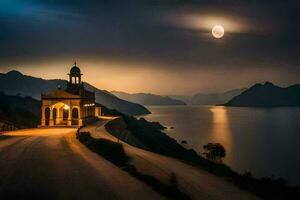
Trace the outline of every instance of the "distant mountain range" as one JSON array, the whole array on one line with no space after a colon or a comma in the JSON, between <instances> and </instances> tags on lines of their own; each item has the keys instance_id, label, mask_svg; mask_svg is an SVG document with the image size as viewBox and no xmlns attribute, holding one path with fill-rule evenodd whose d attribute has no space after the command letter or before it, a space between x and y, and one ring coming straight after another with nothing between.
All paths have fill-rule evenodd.
<instances>
[{"instance_id":1,"label":"distant mountain range","mask_svg":"<svg viewBox=\"0 0 300 200\"><path fill-rule=\"evenodd\" d=\"M192 96L177 95L163 96L158 95L149 93L134 93L132 94L124 92L118 91L111 91L111 93L120 98L129 101L137 103L144 105L211 105L224 104L234 97L240 94L247 89L245 88L241 88L243 89L236 89L221 93L199 93Z\"/></svg>"},{"instance_id":2,"label":"distant mountain range","mask_svg":"<svg viewBox=\"0 0 300 200\"><path fill-rule=\"evenodd\" d=\"M41 100L41 92L46 93L57 88L59 86L62 88L66 88L67 80L60 80L56 79L52 80L47 80L30 76L24 75L17 71L11 71L4 74L0 73L0 91L8 95L30 96L36 99ZM87 89L95 92L96 100L99 103L109 108L114 109L129 115L135 115L148 114L150 113L144 106L121 99L110 93L104 90L97 89L97 88L87 83L83 83Z\"/></svg>"},{"instance_id":3,"label":"distant mountain range","mask_svg":"<svg viewBox=\"0 0 300 200\"><path fill-rule=\"evenodd\" d=\"M222 93L211 93L209 94L201 93L191 96L181 96L179 95L163 96L147 93L140 93L130 94L125 92L115 91L110 92L98 89L88 83L84 83L86 89L95 92L97 102L111 109L115 109L129 115L137 115L148 114L150 113L143 105L215 105L222 104L228 106L254 106L261 107L284 106L300 106L300 84L284 88L275 85L267 81L265 84L256 84L248 89L245 88L232 90ZM41 93L46 93L57 88L59 85L62 89L66 87L67 81L58 79L48 80L25 75L17 71L11 71L5 74L0 73L0 91L8 95L30 96L38 100L41 98Z\"/></svg>"},{"instance_id":4,"label":"distant mountain range","mask_svg":"<svg viewBox=\"0 0 300 200\"><path fill-rule=\"evenodd\" d=\"M111 93L120 98L125 100L140 104L145 105L186 105L186 103L180 100L175 99L171 98L168 96L163 96L147 93L134 93L132 94L124 92L116 91L111 91Z\"/></svg>"},{"instance_id":5,"label":"distant mountain range","mask_svg":"<svg viewBox=\"0 0 300 200\"><path fill-rule=\"evenodd\" d=\"M234 106L255 107L264 107L287 106L300 106L300 84L293 85L285 88L281 87L275 85L270 82L267 82L263 84L256 84L251 87L243 92L239 95L233 98L224 105L229 106Z\"/></svg>"},{"instance_id":6,"label":"distant mountain range","mask_svg":"<svg viewBox=\"0 0 300 200\"><path fill-rule=\"evenodd\" d=\"M189 105L211 105L224 104L234 97L240 94L244 91L246 90L246 88L242 88L240 89L236 89L221 93L198 93L192 96L176 95L172 95L170 96L171 98L180 100L184 102Z\"/></svg>"},{"instance_id":7,"label":"distant mountain range","mask_svg":"<svg viewBox=\"0 0 300 200\"><path fill-rule=\"evenodd\" d=\"M234 97L240 94L247 89L245 88L241 88L243 89L239 89L231 90L226 92L220 93L208 93L210 94L199 93L195 95L190 98L188 104L195 105L212 105L223 104L227 102Z\"/></svg>"}]
</instances>

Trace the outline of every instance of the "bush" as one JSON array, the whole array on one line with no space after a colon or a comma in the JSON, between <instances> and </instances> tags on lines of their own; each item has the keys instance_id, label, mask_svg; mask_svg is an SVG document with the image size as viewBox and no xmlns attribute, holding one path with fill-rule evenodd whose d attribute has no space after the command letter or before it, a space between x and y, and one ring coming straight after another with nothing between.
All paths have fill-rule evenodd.
<instances>
[{"instance_id":1,"label":"bush","mask_svg":"<svg viewBox=\"0 0 300 200\"><path fill-rule=\"evenodd\" d=\"M209 143L203 146L206 152L202 153L206 156L206 158L215 162L217 162L221 163L223 158L226 156L226 151L224 147L219 143Z\"/></svg>"},{"instance_id":2,"label":"bush","mask_svg":"<svg viewBox=\"0 0 300 200\"><path fill-rule=\"evenodd\" d=\"M122 144L113 142L109 140L103 139L98 139L92 138L89 132L78 132L77 134L77 138L91 150L102 156L106 159L112 161L115 165L119 166L127 164L127 163L129 159L125 153Z\"/></svg>"}]
</instances>

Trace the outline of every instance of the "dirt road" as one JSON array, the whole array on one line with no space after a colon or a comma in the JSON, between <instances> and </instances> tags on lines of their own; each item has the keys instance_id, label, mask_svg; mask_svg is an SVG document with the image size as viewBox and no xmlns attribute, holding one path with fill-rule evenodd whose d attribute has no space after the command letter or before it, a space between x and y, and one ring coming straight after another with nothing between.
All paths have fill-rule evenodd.
<instances>
[{"instance_id":1,"label":"dirt road","mask_svg":"<svg viewBox=\"0 0 300 200\"><path fill-rule=\"evenodd\" d=\"M162 197L156 193L150 188L141 182L133 178L106 160L88 150L75 139L75 129L65 128L54 128L52 129L33 129L29 130L12 132L5 135L10 135L11 137L0 140L0 199L101 199L162 199Z\"/></svg>"}]
</instances>

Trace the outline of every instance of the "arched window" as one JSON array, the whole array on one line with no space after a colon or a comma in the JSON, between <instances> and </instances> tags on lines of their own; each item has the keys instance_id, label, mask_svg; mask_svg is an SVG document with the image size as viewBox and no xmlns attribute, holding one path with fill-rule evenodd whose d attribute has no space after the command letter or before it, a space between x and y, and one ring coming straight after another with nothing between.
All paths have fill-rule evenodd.
<instances>
[{"instance_id":1,"label":"arched window","mask_svg":"<svg viewBox=\"0 0 300 200\"><path fill-rule=\"evenodd\" d=\"M68 111L69 113L68 109L62 109L63 111L63 118L64 122L66 120L68 120Z\"/></svg>"},{"instance_id":2,"label":"arched window","mask_svg":"<svg viewBox=\"0 0 300 200\"><path fill-rule=\"evenodd\" d=\"M52 111L52 116L54 121L54 125L56 123L57 111L56 107L55 109L54 107Z\"/></svg>"},{"instance_id":3,"label":"arched window","mask_svg":"<svg viewBox=\"0 0 300 200\"><path fill-rule=\"evenodd\" d=\"M50 108L48 107L46 108L45 109L45 117L46 125L49 125L50 113Z\"/></svg>"},{"instance_id":4,"label":"arched window","mask_svg":"<svg viewBox=\"0 0 300 200\"><path fill-rule=\"evenodd\" d=\"M79 118L78 107L77 109L76 107L72 109L72 125L78 125Z\"/></svg>"},{"instance_id":5,"label":"arched window","mask_svg":"<svg viewBox=\"0 0 300 200\"><path fill-rule=\"evenodd\" d=\"M76 107L72 109L72 119L78 119L79 118L78 111L78 107L77 109Z\"/></svg>"}]
</instances>

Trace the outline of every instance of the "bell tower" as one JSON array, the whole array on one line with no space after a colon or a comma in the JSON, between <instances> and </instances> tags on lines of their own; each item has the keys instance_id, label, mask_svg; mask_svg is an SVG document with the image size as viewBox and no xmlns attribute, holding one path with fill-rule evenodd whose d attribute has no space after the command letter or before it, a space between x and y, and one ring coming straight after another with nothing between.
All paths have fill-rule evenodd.
<instances>
[{"instance_id":1,"label":"bell tower","mask_svg":"<svg viewBox=\"0 0 300 200\"><path fill-rule=\"evenodd\" d=\"M69 76L69 81L67 85L67 91L74 94L80 94L81 89L83 89L83 85L81 81L81 76L82 76L80 68L78 67L76 62L75 62L70 71Z\"/></svg>"},{"instance_id":2,"label":"bell tower","mask_svg":"<svg viewBox=\"0 0 300 200\"><path fill-rule=\"evenodd\" d=\"M69 75L69 83L72 84L81 84L81 75L82 75L79 67L77 67L77 63L75 62L68 75Z\"/></svg>"}]
</instances>

